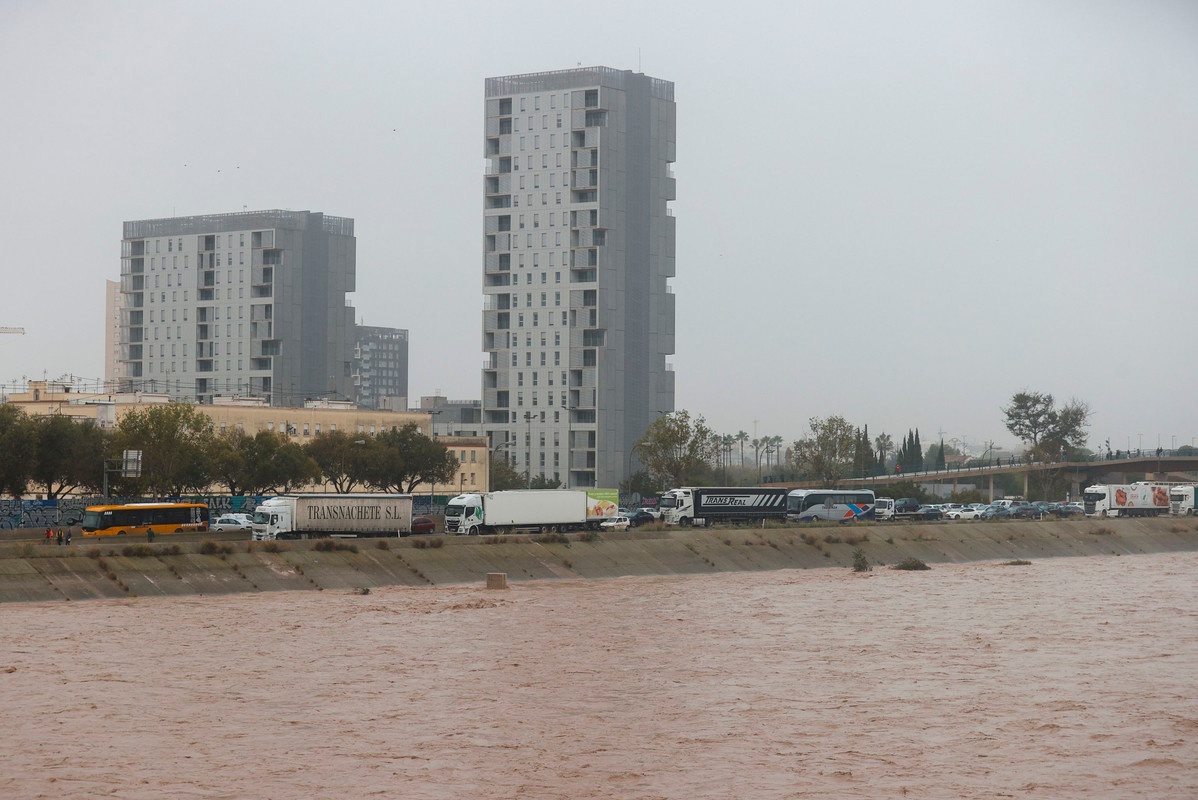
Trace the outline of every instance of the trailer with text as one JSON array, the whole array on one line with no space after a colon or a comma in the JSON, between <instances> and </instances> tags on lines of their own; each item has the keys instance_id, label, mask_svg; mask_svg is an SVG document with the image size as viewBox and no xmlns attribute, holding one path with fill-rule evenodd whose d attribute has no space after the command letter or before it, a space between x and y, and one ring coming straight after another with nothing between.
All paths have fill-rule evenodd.
<instances>
[{"instance_id":1,"label":"trailer with text","mask_svg":"<svg viewBox=\"0 0 1198 800\"><path fill-rule=\"evenodd\" d=\"M382 537L399 536L410 533L412 521L412 496L407 494L361 493L357 494L312 494L281 496L266 499L256 508L252 524L253 540L331 537Z\"/></svg>"},{"instance_id":2,"label":"trailer with text","mask_svg":"<svg viewBox=\"0 0 1198 800\"><path fill-rule=\"evenodd\" d=\"M760 522L768 520L785 521L788 488L774 487L684 487L670 490L661 496L662 519L669 525L709 525L718 523L737 524Z\"/></svg>"}]
</instances>

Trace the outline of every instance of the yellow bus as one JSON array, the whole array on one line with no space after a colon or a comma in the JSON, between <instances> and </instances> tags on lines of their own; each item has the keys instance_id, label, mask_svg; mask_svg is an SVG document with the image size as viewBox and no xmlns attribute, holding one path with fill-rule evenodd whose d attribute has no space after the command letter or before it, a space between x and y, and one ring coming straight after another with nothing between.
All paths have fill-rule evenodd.
<instances>
[{"instance_id":1,"label":"yellow bus","mask_svg":"<svg viewBox=\"0 0 1198 800\"><path fill-rule=\"evenodd\" d=\"M139 503L135 504L91 506L85 509L81 524L82 536L118 535L143 535L152 529L155 534L166 534L187 531L208 531L209 511L207 504L197 503Z\"/></svg>"}]
</instances>

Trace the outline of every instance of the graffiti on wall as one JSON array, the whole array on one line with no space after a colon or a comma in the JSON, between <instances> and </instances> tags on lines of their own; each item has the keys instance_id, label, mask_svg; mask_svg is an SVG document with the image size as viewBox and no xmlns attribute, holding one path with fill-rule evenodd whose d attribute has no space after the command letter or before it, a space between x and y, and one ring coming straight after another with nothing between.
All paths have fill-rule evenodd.
<instances>
[{"instance_id":1,"label":"graffiti on wall","mask_svg":"<svg viewBox=\"0 0 1198 800\"><path fill-rule=\"evenodd\" d=\"M80 524L86 506L142 502L156 502L151 498L72 498L54 500L0 500L0 530L76 526ZM205 502L209 507L211 520L222 514L233 512L251 513L262 500L261 496L200 496L185 498L172 498L165 501L184 500L188 502Z\"/></svg>"}]
</instances>

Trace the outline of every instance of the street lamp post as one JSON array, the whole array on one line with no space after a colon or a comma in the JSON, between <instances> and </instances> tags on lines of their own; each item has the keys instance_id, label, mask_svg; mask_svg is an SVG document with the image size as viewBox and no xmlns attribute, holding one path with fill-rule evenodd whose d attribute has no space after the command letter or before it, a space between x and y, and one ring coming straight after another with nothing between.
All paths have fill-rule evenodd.
<instances>
[{"instance_id":1,"label":"street lamp post","mask_svg":"<svg viewBox=\"0 0 1198 800\"><path fill-rule=\"evenodd\" d=\"M486 488L487 492L491 492L492 480L493 455L501 449L512 447L515 443L514 439L499 444L492 448L488 451L487 472L487 479Z\"/></svg>"},{"instance_id":2,"label":"street lamp post","mask_svg":"<svg viewBox=\"0 0 1198 800\"><path fill-rule=\"evenodd\" d=\"M531 423L534 417L533 412L525 412L525 420L527 424L526 441L527 477L527 488L531 489L531 472L532 468L531 453L532 448L531 429Z\"/></svg>"},{"instance_id":3,"label":"street lamp post","mask_svg":"<svg viewBox=\"0 0 1198 800\"><path fill-rule=\"evenodd\" d=\"M632 483L631 485L632 471L631 465L633 455L638 448L642 446L642 442L638 441L633 443L633 444L629 451L628 460L628 465L626 473L626 481L629 494L632 494Z\"/></svg>"}]
</instances>

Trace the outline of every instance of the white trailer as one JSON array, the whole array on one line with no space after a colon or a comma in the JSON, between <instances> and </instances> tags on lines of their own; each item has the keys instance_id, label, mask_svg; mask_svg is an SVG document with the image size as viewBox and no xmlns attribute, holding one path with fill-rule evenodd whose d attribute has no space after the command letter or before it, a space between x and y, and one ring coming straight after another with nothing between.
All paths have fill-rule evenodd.
<instances>
[{"instance_id":1,"label":"white trailer","mask_svg":"<svg viewBox=\"0 0 1198 800\"><path fill-rule=\"evenodd\" d=\"M541 531L560 531L598 528L599 523L618 514L618 490L515 490L486 493L469 493L457 496L450 500L446 507L445 532L463 535Z\"/></svg>"},{"instance_id":2,"label":"white trailer","mask_svg":"<svg viewBox=\"0 0 1198 800\"><path fill-rule=\"evenodd\" d=\"M1170 509L1170 489L1168 485L1145 482L1138 482L1132 484L1110 485L1095 485L1086 488L1083 493L1083 508L1085 515L1093 517L1115 517L1156 516L1168 514Z\"/></svg>"},{"instance_id":3,"label":"white trailer","mask_svg":"<svg viewBox=\"0 0 1198 800\"><path fill-rule=\"evenodd\" d=\"M405 494L361 493L357 494L312 494L281 496L266 499L256 508L252 524L253 540L332 537L350 538L399 536L411 532L412 514L412 495Z\"/></svg>"}]
</instances>

